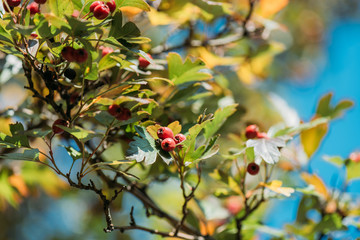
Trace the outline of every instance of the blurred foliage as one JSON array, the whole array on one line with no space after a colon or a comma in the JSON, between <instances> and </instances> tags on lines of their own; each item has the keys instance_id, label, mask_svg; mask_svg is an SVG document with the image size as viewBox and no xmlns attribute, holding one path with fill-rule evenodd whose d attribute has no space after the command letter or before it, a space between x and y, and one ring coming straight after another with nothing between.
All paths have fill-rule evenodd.
<instances>
[{"instance_id":1,"label":"blurred foliage","mask_svg":"<svg viewBox=\"0 0 360 240\"><path fill-rule=\"evenodd\" d=\"M26 7L29 1L23 1L23 7L12 8L10 13L3 12L0 21L0 96L3 101L0 105L0 210L4 213L0 220L7 233L0 233L1 239L24 239L25 233L14 231L21 226L33 229L32 218L40 218L31 207L35 206L65 231L43 226L43 239L104 239L103 225L109 239L140 239L139 231L147 232L148 239L164 237L190 239L201 236L211 239L251 239L262 234L269 234L275 239L287 239L301 236L309 239L318 238L335 231L347 230L346 220L359 216L359 207L344 189L333 189L325 185L320 177L305 170L309 160L319 147L329 128L332 120L341 116L354 104L345 99L333 106L331 93L320 99L312 121L305 123L298 121L295 125L287 126L275 105L286 111L288 107L258 89L257 85L268 78L281 79L290 77L302 79L312 71L311 61L319 55L326 28L337 18L357 13L357 1L351 1L347 4L337 1L239 0L218 1L198 0L190 1L158 0L154 1L132 0L116 0L117 10L103 20L95 19L89 11L92 0L50 0L40 8L41 12L32 16ZM262 224L270 200L293 196L297 197L301 198L295 223L278 230ZM346 184L360 178L360 161L353 155L344 160L338 157L328 157L327 160L346 170ZM161 126L167 126L175 135L181 133L187 138L170 151L163 148L158 132ZM64 46L87 52L86 61L69 61L64 54ZM259 129L254 139L247 139L245 129L249 124L257 124ZM321 216L317 222L307 214L313 210ZM53 216L40 208L50 211L60 206L60 210ZM53 126L55 119L62 119L66 124ZM63 197L60 201L46 200L46 195L55 198ZM298 147L286 145L293 137ZM115 105L121 110L114 114L110 109ZM140 61L148 61L148 67L142 67ZM119 113L126 110L128 115L119 117ZM105 55L104 47L110 48L111 52ZM258 173L248 167L256 165ZM137 230L133 235L127 230ZM64 219L57 219L61 212Z\"/></svg>"}]
</instances>

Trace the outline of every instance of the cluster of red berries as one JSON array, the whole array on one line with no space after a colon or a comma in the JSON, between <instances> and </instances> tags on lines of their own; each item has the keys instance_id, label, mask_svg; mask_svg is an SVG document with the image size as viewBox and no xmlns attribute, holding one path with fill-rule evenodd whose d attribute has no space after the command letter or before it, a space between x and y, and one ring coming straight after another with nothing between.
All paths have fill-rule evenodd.
<instances>
[{"instance_id":1,"label":"cluster of red berries","mask_svg":"<svg viewBox=\"0 0 360 240\"><path fill-rule=\"evenodd\" d=\"M267 134L264 132L259 132L259 129L257 125L253 124L254 125L250 125L246 127L245 131L245 135L247 139L262 138L268 138Z\"/></svg>"},{"instance_id":2,"label":"cluster of red berries","mask_svg":"<svg viewBox=\"0 0 360 240\"><path fill-rule=\"evenodd\" d=\"M186 140L186 137L182 134L180 133L174 136L173 132L170 128L166 127L160 127L157 132L159 139L161 139L161 148L164 150L169 152L174 150L176 147L176 145Z\"/></svg>"},{"instance_id":3,"label":"cluster of red berries","mask_svg":"<svg viewBox=\"0 0 360 240\"><path fill-rule=\"evenodd\" d=\"M61 134L65 131L58 126L61 126L69 127L69 121L67 121L62 119L58 119L55 121L54 122L52 126L52 130L54 134Z\"/></svg>"},{"instance_id":4,"label":"cluster of red berries","mask_svg":"<svg viewBox=\"0 0 360 240\"><path fill-rule=\"evenodd\" d=\"M83 48L79 49L75 49L72 47L68 46L63 48L61 54L64 59L70 62L73 62L82 63L86 61L88 57L88 53L86 49Z\"/></svg>"},{"instance_id":5,"label":"cluster of red berries","mask_svg":"<svg viewBox=\"0 0 360 240\"><path fill-rule=\"evenodd\" d=\"M94 17L100 20L105 19L110 13L114 12L116 8L116 4L114 0L111 0L107 2L106 3L102 1L97 1L93 2L90 6L90 13L91 11L94 15Z\"/></svg>"},{"instance_id":6,"label":"cluster of red berries","mask_svg":"<svg viewBox=\"0 0 360 240\"><path fill-rule=\"evenodd\" d=\"M140 56L138 59L139 63L139 65L138 65L140 69L145 69L149 64L150 66L150 62L144 58ZM151 55L150 54L146 54L150 57L149 58L153 59Z\"/></svg>"},{"instance_id":7,"label":"cluster of red berries","mask_svg":"<svg viewBox=\"0 0 360 240\"><path fill-rule=\"evenodd\" d=\"M112 105L110 105L108 109L108 112L118 120L123 120L123 121L127 120L131 118L131 112L128 108L120 106L121 105L114 104Z\"/></svg>"}]
</instances>

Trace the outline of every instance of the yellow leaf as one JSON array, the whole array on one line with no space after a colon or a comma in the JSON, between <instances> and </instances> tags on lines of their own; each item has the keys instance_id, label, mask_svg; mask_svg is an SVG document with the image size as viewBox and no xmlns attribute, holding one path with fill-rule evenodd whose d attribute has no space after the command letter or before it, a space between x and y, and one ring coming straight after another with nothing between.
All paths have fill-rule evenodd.
<instances>
[{"instance_id":1,"label":"yellow leaf","mask_svg":"<svg viewBox=\"0 0 360 240\"><path fill-rule=\"evenodd\" d=\"M258 14L264 17L269 17L275 14L281 10L285 7L286 7L289 2L289 0L260 0L259 3L259 9Z\"/></svg>"},{"instance_id":2,"label":"yellow leaf","mask_svg":"<svg viewBox=\"0 0 360 240\"><path fill-rule=\"evenodd\" d=\"M326 123L318 125L316 127L306 130L302 131L300 135L301 142L303 146L304 150L308 157L312 156L314 153L318 148L323 138L326 134L328 130L328 125L329 124Z\"/></svg>"},{"instance_id":3,"label":"yellow leaf","mask_svg":"<svg viewBox=\"0 0 360 240\"><path fill-rule=\"evenodd\" d=\"M158 139L157 132L158 130L161 126L158 124L154 125L153 125L146 127L146 129L151 136L155 139Z\"/></svg>"},{"instance_id":4,"label":"yellow leaf","mask_svg":"<svg viewBox=\"0 0 360 240\"><path fill-rule=\"evenodd\" d=\"M278 180L274 180L269 184L261 183L259 184L269 189L274 192L281 194L287 197L290 197L292 192L293 194L295 190L292 188L286 187L282 187L282 181Z\"/></svg>"},{"instance_id":5,"label":"yellow leaf","mask_svg":"<svg viewBox=\"0 0 360 240\"><path fill-rule=\"evenodd\" d=\"M310 174L304 172L304 173L301 174L301 176L306 183L314 186L316 191L322 196L326 199L330 198L329 197L329 194L327 189L324 183L323 182L317 175L313 174L314 175Z\"/></svg>"},{"instance_id":6,"label":"yellow leaf","mask_svg":"<svg viewBox=\"0 0 360 240\"><path fill-rule=\"evenodd\" d=\"M193 55L199 56L205 63L208 68L212 68L216 66L229 65L239 64L239 63L243 62L245 58L243 57L236 57L238 58L232 57L219 57L209 51L206 48L202 47L198 47L200 48L196 48L190 53Z\"/></svg>"},{"instance_id":7,"label":"yellow leaf","mask_svg":"<svg viewBox=\"0 0 360 240\"><path fill-rule=\"evenodd\" d=\"M171 129L173 131L174 135L175 135L181 132L182 127L178 121L173 121L175 122L170 123L167 127Z\"/></svg>"},{"instance_id":8,"label":"yellow leaf","mask_svg":"<svg viewBox=\"0 0 360 240\"><path fill-rule=\"evenodd\" d=\"M134 7L129 6L125 6L120 8L121 11L126 17L131 18L132 18L142 12L144 10Z\"/></svg>"},{"instance_id":9,"label":"yellow leaf","mask_svg":"<svg viewBox=\"0 0 360 240\"><path fill-rule=\"evenodd\" d=\"M10 124L14 122L9 118L0 118L0 132L1 132L7 135L11 135L10 128Z\"/></svg>"}]
</instances>

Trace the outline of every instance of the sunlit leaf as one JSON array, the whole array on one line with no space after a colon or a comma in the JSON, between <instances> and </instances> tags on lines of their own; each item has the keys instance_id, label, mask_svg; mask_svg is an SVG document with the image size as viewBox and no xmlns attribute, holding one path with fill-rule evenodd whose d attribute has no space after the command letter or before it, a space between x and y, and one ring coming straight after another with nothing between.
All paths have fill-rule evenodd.
<instances>
[{"instance_id":1,"label":"sunlit leaf","mask_svg":"<svg viewBox=\"0 0 360 240\"><path fill-rule=\"evenodd\" d=\"M259 165L263 159L267 164L274 164L278 162L281 155L279 148L284 147L285 147L287 138L282 137L278 137L276 138L271 138L251 139L247 140L246 145L247 148L252 148L254 149L255 159L255 163Z\"/></svg>"},{"instance_id":2,"label":"sunlit leaf","mask_svg":"<svg viewBox=\"0 0 360 240\"><path fill-rule=\"evenodd\" d=\"M318 176L314 174L312 175L308 173L303 172L301 175L301 176L307 184L312 185L314 186L316 191L325 199L328 199L329 195L329 193L324 183Z\"/></svg>"},{"instance_id":3,"label":"sunlit leaf","mask_svg":"<svg viewBox=\"0 0 360 240\"><path fill-rule=\"evenodd\" d=\"M308 157L312 156L318 148L328 130L328 124L326 123L322 123L324 124L320 124L315 127L305 130L303 130L300 134L301 143L302 143L304 150Z\"/></svg>"},{"instance_id":4,"label":"sunlit leaf","mask_svg":"<svg viewBox=\"0 0 360 240\"><path fill-rule=\"evenodd\" d=\"M261 183L262 186L264 186L272 191L283 195L287 197L290 197L292 193L294 193L295 190L292 188L286 187L282 187L282 181L277 180L273 180L270 184Z\"/></svg>"}]
</instances>

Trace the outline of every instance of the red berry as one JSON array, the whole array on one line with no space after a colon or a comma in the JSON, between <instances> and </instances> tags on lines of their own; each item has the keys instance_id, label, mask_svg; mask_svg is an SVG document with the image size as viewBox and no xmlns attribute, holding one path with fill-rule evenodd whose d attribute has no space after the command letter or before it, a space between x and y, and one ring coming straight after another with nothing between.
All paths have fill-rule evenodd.
<instances>
[{"instance_id":1,"label":"red berry","mask_svg":"<svg viewBox=\"0 0 360 240\"><path fill-rule=\"evenodd\" d=\"M360 152L359 152L355 151L357 152L352 152L349 157L350 160L356 163L360 162Z\"/></svg>"},{"instance_id":2,"label":"red berry","mask_svg":"<svg viewBox=\"0 0 360 240\"><path fill-rule=\"evenodd\" d=\"M175 149L176 145L175 141L171 138L167 138L165 139L161 142L161 146L163 150L168 151L173 151Z\"/></svg>"},{"instance_id":3,"label":"red berry","mask_svg":"<svg viewBox=\"0 0 360 240\"><path fill-rule=\"evenodd\" d=\"M30 12L31 15L33 15L37 13L40 13L39 5L36 3L34 2L30 4L27 6L27 8Z\"/></svg>"},{"instance_id":4,"label":"red berry","mask_svg":"<svg viewBox=\"0 0 360 240\"><path fill-rule=\"evenodd\" d=\"M64 132L64 130L57 126L63 126L67 127L69 126L69 122L65 120L61 119L58 119L53 123L52 128L54 134L60 134Z\"/></svg>"},{"instance_id":5,"label":"red berry","mask_svg":"<svg viewBox=\"0 0 360 240\"><path fill-rule=\"evenodd\" d=\"M88 53L86 49L82 48L80 49L75 50L74 57L76 62L81 63L85 62L88 58Z\"/></svg>"},{"instance_id":6,"label":"red berry","mask_svg":"<svg viewBox=\"0 0 360 240\"><path fill-rule=\"evenodd\" d=\"M3 8L6 12L10 12L10 10L7 5L3 2ZM10 8L12 8L11 6Z\"/></svg>"},{"instance_id":7,"label":"red berry","mask_svg":"<svg viewBox=\"0 0 360 240\"><path fill-rule=\"evenodd\" d=\"M259 165L253 162L251 163L247 166L247 172L252 175L256 175L259 171L260 169Z\"/></svg>"},{"instance_id":8,"label":"red berry","mask_svg":"<svg viewBox=\"0 0 360 240\"><path fill-rule=\"evenodd\" d=\"M150 66L150 62L144 58L140 56L138 60L139 62L139 68L145 69L149 64ZM152 60L152 57L149 53L148 55Z\"/></svg>"},{"instance_id":9,"label":"red berry","mask_svg":"<svg viewBox=\"0 0 360 240\"><path fill-rule=\"evenodd\" d=\"M104 3L100 1L97 1L93 2L90 6L90 12L93 12L95 8L96 7L100 5L103 5Z\"/></svg>"},{"instance_id":10,"label":"red berry","mask_svg":"<svg viewBox=\"0 0 360 240\"><path fill-rule=\"evenodd\" d=\"M75 18L78 18L80 16L80 12L78 10L74 10L71 16Z\"/></svg>"},{"instance_id":11,"label":"red berry","mask_svg":"<svg viewBox=\"0 0 360 240\"><path fill-rule=\"evenodd\" d=\"M61 54L64 59L70 62L71 62L75 61L75 57L76 51L73 47L68 46L63 48Z\"/></svg>"},{"instance_id":12,"label":"red berry","mask_svg":"<svg viewBox=\"0 0 360 240\"><path fill-rule=\"evenodd\" d=\"M31 33L30 35L30 39L35 39L39 36L35 33Z\"/></svg>"},{"instance_id":13,"label":"red berry","mask_svg":"<svg viewBox=\"0 0 360 240\"><path fill-rule=\"evenodd\" d=\"M114 12L116 9L116 4L114 0L108 0L110 1L106 2L106 5L109 7L110 11L110 12Z\"/></svg>"},{"instance_id":14,"label":"red berry","mask_svg":"<svg viewBox=\"0 0 360 240\"><path fill-rule=\"evenodd\" d=\"M250 125L246 127L245 131L245 135L247 139L251 139L256 138L259 130L257 125Z\"/></svg>"},{"instance_id":15,"label":"red berry","mask_svg":"<svg viewBox=\"0 0 360 240\"><path fill-rule=\"evenodd\" d=\"M227 209L232 215L236 215L238 213L242 210L244 206L243 205L243 201L241 197L237 196L231 196L227 198L225 202L225 205Z\"/></svg>"},{"instance_id":16,"label":"red berry","mask_svg":"<svg viewBox=\"0 0 360 240\"><path fill-rule=\"evenodd\" d=\"M100 20L104 19L109 15L110 11L109 7L107 5L101 4L103 5L99 5L95 7L93 12L95 17L96 18Z\"/></svg>"},{"instance_id":17,"label":"red berry","mask_svg":"<svg viewBox=\"0 0 360 240\"><path fill-rule=\"evenodd\" d=\"M180 133L176 135L175 135L174 139L176 144L178 144L186 140L186 136Z\"/></svg>"},{"instance_id":18,"label":"red berry","mask_svg":"<svg viewBox=\"0 0 360 240\"><path fill-rule=\"evenodd\" d=\"M161 139L172 138L170 139L174 138L174 135L171 129L167 127L160 127L157 132L158 137Z\"/></svg>"},{"instance_id":19,"label":"red berry","mask_svg":"<svg viewBox=\"0 0 360 240\"><path fill-rule=\"evenodd\" d=\"M20 5L21 1L22 0L7 0L8 5L11 7L16 7Z\"/></svg>"},{"instance_id":20,"label":"red berry","mask_svg":"<svg viewBox=\"0 0 360 240\"><path fill-rule=\"evenodd\" d=\"M265 132L261 132L257 134L257 138L262 139L260 138L264 138L268 139L269 138L267 134Z\"/></svg>"},{"instance_id":21,"label":"red berry","mask_svg":"<svg viewBox=\"0 0 360 240\"><path fill-rule=\"evenodd\" d=\"M102 57L106 56L108 54L114 52L114 50L113 49L109 47L105 47L101 46L100 48L102 51Z\"/></svg>"},{"instance_id":22,"label":"red berry","mask_svg":"<svg viewBox=\"0 0 360 240\"><path fill-rule=\"evenodd\" d=\"M119 112L120 108L120 106L116 104L112 104L114 105L110 105L108 109L108 111L112 116L116 116Z\"/></svg>"},{"instance_id":23,"label":"red berry","mask_svg":"<svg viewBox=\"0 0 360 240\"><path fill-rule=\"evenodd\" d=\"M116 117L116 119L121 121L121 120L125 121L131 118L131 112L128 108L122 107L120 107L120 109L118 113L115 117Z\"/></svg>"},{"instance_id":24,"label":"red berry","mask_svg":"<svg viewBox=\"0 0 360 240\"><path fill-rule=\"evenodd\" d=\"M43 4L46 3L46 0L35 0L33 1L39 4Z\"/></svg>"}]
</instances>

